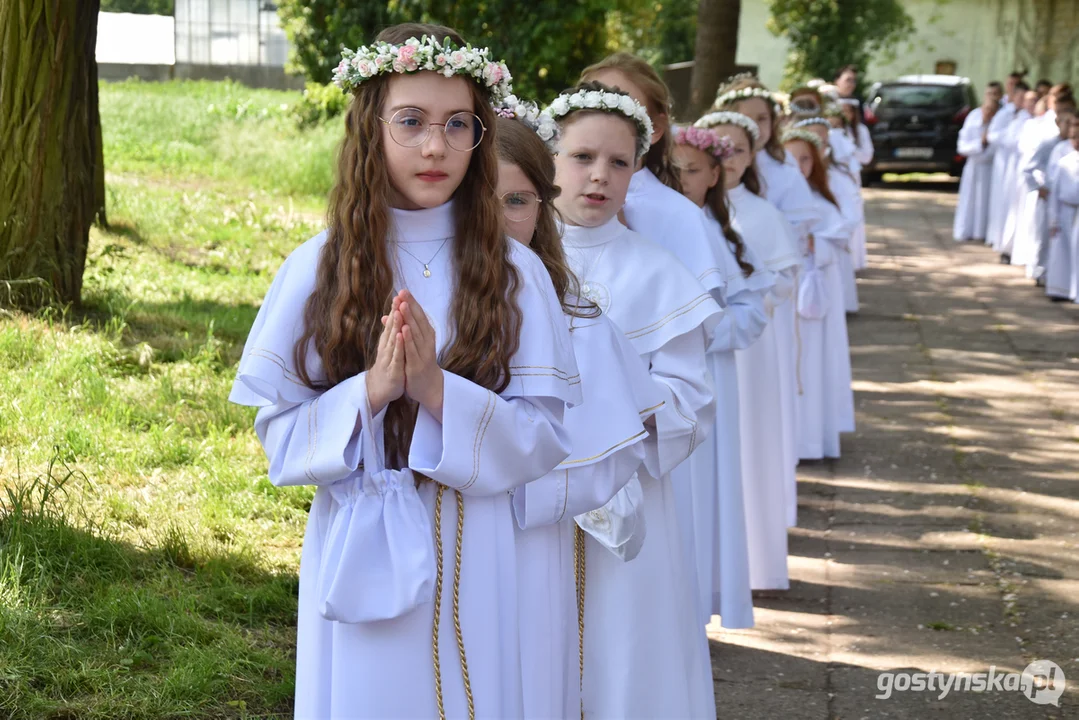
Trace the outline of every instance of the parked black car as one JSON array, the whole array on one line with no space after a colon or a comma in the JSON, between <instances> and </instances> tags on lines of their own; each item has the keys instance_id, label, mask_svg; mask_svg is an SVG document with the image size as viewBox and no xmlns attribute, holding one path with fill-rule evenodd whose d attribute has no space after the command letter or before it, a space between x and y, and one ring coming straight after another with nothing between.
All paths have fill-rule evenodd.
<instances>
[{"instance_id":1,"label":"parked black car","mask_svg":"<svg viewBox=\"0 0 1079 720\"><path fill-rule=\"evenodd\" d=\"M864 108L865 123L869 127L874 147L874 159L863 171L863 183L879 181L884 172L947 172L955 176L960 176L965 159L956 152L959 132L967 115L978 102L968 78L948 75L909 75L893 81L875 83L870 89Z\"/></svg>"}]
</instances>

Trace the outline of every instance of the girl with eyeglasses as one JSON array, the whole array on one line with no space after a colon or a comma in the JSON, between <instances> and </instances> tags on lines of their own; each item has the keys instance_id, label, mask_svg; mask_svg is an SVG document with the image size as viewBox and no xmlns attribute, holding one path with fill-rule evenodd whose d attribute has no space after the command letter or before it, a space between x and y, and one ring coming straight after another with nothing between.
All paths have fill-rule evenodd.
<instances>
[{"instance_id":1,"label":"girl with eyeglasses","mask_svg":"<svg viewBox=\"0 0 1079 720\"><path fill-rule=\"evenodd\" d=\"M592 302L582 297L580 287L565 259L554 201L559 195L552 156L537 132L554 122L538 116L538 107L515 103L500 110L496 124L499 159L498 189L509 235L540 257L561 297L578 364L584 403L565 412L564 425L572 440L571 456L545 477L516 490L513 503L517 525L520 616L529 620L521 624L522 672L525 718L572 717L580 712L583 610L579 602L587 586L586 544L597 544L625 560L633 559L644 537L640 484L636 474L645 457L646 420L664 406L664 398L624 333ZM565 628L566 632L550 634L550 628Z\"/></svg>"},{"instance_id":2,"label":"girl with eyeglasses","mask_svg":"<svg viewBox=\"0 0 1079 720\"><path fill-rule=\"evenodd\" d=\"M579 376L560 300L539 257L505 238L500 202L491 191L498 179L492 104L511 93L509 72L448 28L408 23L385 29L374 44L346 53L334 77L351 96L326 230L294 251L275 277L248 339L230 400L259 408L254 425L269 459L269 476L274 485L316 485L301 560L297 649L296 718L519 717L522 707L520 626L535 619L519 617L511 491L552 472L570 453L570 437L562 425L565 408L582 401Z\"/></svg>"}]
</instances>

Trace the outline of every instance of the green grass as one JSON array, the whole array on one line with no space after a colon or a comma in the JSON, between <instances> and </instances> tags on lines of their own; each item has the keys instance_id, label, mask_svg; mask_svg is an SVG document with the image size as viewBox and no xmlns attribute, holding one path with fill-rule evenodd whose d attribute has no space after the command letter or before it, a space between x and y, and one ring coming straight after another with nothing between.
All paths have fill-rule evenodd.
<instances>
[{"instance_id":1,"label":"green grass","mask_svg":"<svg viewBox=\"0 0 1079 720\"><path fill-rule=\"evenodd\" d=\"M252 430L253 413L226 402L243 342L276 268L293 248L321 229L339 123L299 132L288 114L299 94L249 90L230 83L128 83L101 86L110 229L92 232L82 307L23 314L0 310L0 716L26 719L290 717L291 711L298 558L311 492L308 488L275 489L266 478L266 460Z\"/></svg>"}]
</instances>

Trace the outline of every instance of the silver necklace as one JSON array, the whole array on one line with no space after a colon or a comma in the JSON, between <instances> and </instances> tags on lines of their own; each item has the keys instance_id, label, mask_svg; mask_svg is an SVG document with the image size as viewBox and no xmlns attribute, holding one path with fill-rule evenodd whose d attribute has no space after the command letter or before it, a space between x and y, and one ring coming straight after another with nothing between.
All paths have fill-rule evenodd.
<instances>
[{"instance_id":1,"label":"silver necklace","mask_svg":"<svg viewBox=\"0 0 1079 720\"><path fill-rule=\"evenodd\" d=\"M432 274L429 268L429 264L435 259L447 243L449 238L446 238L427 262L423 261L406 248L404 244L398 243L398 247L404 251L418 262L423 265L423 276L426 278L430 278Z\"/></svg>"}]
</instances>

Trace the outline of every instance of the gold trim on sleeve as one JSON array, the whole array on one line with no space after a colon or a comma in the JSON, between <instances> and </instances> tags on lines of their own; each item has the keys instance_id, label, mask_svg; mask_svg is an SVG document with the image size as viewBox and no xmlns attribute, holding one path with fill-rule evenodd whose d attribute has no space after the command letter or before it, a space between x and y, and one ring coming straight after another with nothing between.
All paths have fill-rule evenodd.
<instances>
[{"instance_id":1,"label":"gold trim on sleeve","mask_svg":"<svg viewBox=\"0 0 1079 720\"><path fill-rule=\"evenodd\" d=\"M655 331L677 318L688 313L706 301L712 299L710 293L705 292L691 300L684 305L671 312L667 315L652 323L639 329L625 332L626 337L630 339L637 339Z\"/></svg>"},{"instance_id":2,"label":"gold trim on sleeve","mask_svg":"<svg viewBox=\"0 0 1079 720\"><path fill-rule=\"evenodd\" d=\"M562 467L584 463L600 458L646 435L647 431L645 430L612 446L606 450L596 455L590 457L564 461L558 467Z\"/></svg>"}]
</instances>

